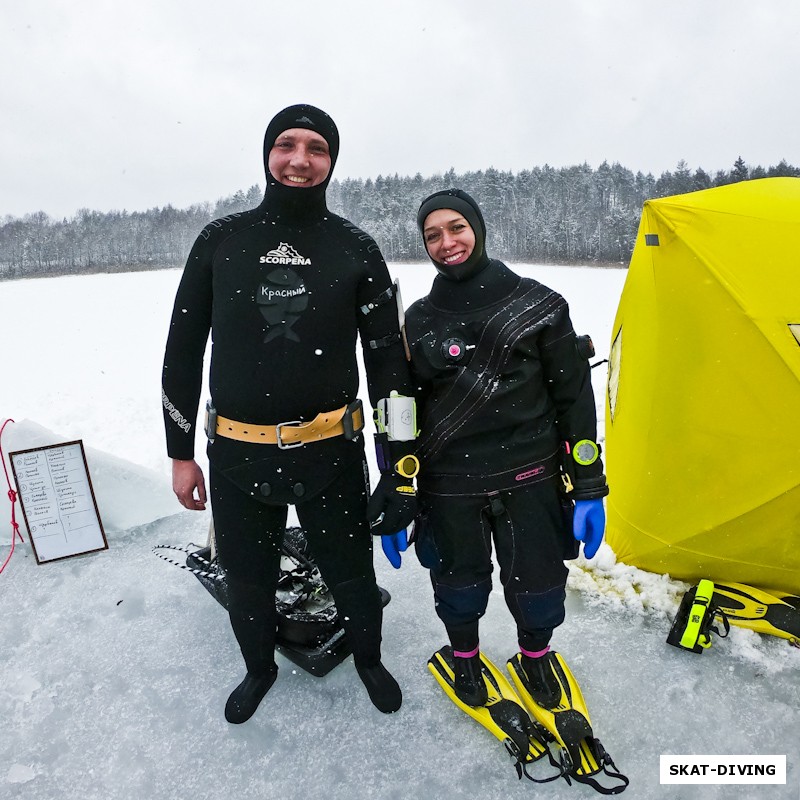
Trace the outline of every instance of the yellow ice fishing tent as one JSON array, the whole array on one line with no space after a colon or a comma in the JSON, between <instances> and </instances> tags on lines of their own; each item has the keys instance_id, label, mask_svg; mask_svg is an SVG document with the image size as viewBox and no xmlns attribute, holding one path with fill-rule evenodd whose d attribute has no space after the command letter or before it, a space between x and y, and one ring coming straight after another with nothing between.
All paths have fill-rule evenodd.
<instances>
[{"instance_id":1,"label":"yellow ice fishing tent","mask_svg":"<svg viewBox=\"0 0 800 800\"><path fill-rule=\"evenodd\" d=\"M645 202L635 247L613 327L606 406L606 453L608 484L608 540L620 561L690 582L705 578L800 593L800 178L772 178L746 182Z\"/></svg>"}]
</instances>

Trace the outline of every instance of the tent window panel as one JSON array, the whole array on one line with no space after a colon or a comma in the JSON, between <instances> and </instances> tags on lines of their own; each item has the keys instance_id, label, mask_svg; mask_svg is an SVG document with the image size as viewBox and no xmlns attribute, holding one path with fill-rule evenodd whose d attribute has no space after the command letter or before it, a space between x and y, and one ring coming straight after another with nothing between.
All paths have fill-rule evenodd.
<instances>
[{"instance_id":1,"label":"tent window panel","mask_svg":"<svg viewBox=\"0 0 800 800\"><path fill-rule=\"evenodd\" d=\"M646 246L659 246L660 243L658 234L645 234L645 242Z\"/></svg>"},{"instance_id":2,"label":"tent window panel","mask_svg":"<svg viewBox=\"0 0 800 800\"><path fill-rule=\"evenodd\" d=\"M608 382L608 389L609 410L611 421L613 424L615 417L619 387L622 341L622 328L621 326L612 344L609 355Z\"/></svg>"},{"instance_id":3,"label":"tent window panel","mask_svg":"<svg viewBox=\"0 0 800 800\"><path fill-rule=\"evenodd\" d=\"M789 324L788 326L791 332L794 336L799 345L800 343L800 323L793 324Z\"/></svg>"}]
</instances>

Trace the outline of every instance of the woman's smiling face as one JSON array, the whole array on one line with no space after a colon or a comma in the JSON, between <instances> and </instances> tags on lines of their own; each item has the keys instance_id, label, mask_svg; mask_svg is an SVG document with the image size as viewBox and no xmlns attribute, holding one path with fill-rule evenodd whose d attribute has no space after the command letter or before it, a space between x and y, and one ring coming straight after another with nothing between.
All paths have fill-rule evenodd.
<instances>
[{"instance_id":1,"label":"woman's smiling face","mask_svg":"<svg viewBox=\"0 0 800 800\"><path fill-rule=\"evenodd\" d=\"M466 261L472 253L476 242L474 231L465 218L457 211L450 209L439 209L430 213L425 220L423 230L423 239L429 256L436 262L450 266L456 266Z\"/></svg>"}]
</instances>

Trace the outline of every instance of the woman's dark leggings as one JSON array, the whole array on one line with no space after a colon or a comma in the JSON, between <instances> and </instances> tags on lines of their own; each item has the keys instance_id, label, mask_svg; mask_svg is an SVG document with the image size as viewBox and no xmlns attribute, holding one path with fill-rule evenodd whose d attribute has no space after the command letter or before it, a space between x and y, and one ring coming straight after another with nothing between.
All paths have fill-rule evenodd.
<instances>
[{"instance_id":1,"label":"woman's dark leggings","mask_svg":"<svg viewBox=\"0 0 800 800\"><path fill-rule=\"evenodd\" d=\"M571 534L572 505L562 498L556 480L550 480L511 491L475 496L447 496L419 493L424 511L416 526L416 550L421 563L430 569L437 613L445 625L452 645L457 650L469 651L478 645L478 621L486 610L492 585L492 554L494 546L506 602L516 623L519 645L533 651L543 649L549 642L553 629L563 622L567 569L563 561L577 556L577 545Z\"/></svg>"}]
</instances>

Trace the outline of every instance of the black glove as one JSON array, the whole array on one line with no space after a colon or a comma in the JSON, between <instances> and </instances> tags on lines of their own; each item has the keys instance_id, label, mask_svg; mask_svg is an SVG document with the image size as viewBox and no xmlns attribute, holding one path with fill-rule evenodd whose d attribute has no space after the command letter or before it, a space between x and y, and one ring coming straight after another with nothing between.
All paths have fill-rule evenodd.
<instances>
[{"instance_id":1,"label":"black glove","mask_svg":"<svg viewBox=\"0 0 800 800\"><path fill-rule=\"evenodd\" d=\"M375 435L376 454L378 466L381 472L381 477L370 498L367 508L367 516L373 535L393 535L410 525L417 512L417 500L413 482L419 468L419 462L413 454L414 442L389 441L385 433Z\"/></svg>"},{"instance_id":2,"label":"black glove","mask_svg":"<svg viewBox=\"0 0 800 800\"><path fill-rule=\"evenodd\" d=\"M367 515L371 531L375 535L392 535L409 526L417 514L417 503L416 492L413 485L413 481L392 473L387 472L382 475L369 500L367 508Z\"/></svg>"}]
</instances>

